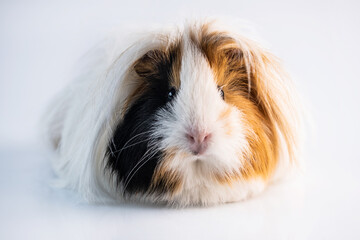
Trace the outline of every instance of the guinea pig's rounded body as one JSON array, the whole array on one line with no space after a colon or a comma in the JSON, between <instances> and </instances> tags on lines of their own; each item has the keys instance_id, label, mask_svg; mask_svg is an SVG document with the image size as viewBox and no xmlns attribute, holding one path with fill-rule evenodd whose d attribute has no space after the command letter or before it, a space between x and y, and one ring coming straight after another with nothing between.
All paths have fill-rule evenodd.
<instances>
[{"instance_id":1,"label":"guinea pig's rounded body","mask_svg":"<svg viewBox=\"0 0 360 240\"><path fill-rule=\"evenodd\" d=\"M207 205L241 200L259 192L272 180L281 166L288 166L296 160L300 119L294 91L288 78L283 72L277 59L254 42L235 33L224 30L213 22L196 22L174 30L146 34L129 43L115 39L102 45L87 57L91 60L77 79L60 94L47 114L49 136L59 156L54 161L54 168L62 184L76 190L90 201L131 200L161 203L180 206L193 205Z\"/></svg>"}]
</instances>

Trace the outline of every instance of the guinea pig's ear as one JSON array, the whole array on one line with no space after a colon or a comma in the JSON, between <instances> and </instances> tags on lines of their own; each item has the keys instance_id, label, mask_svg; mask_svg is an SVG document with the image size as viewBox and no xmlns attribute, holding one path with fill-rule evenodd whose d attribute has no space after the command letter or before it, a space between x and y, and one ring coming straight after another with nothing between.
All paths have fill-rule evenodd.
<instances>
[{"instance_id":1,"label":"guinea pig's ear","mask_svg":"<svg viewBox=\"0 0 360 240\"><path fill-rule=\"evenodd\" d=\"M134 67L135 72L141 77L144 78L148 78L155 77L159 75L159 67L161 63L162 62L163 62L165 57L165 53L161 50L156 49L154 50L150 50L139 59L135 62Z\"/></svg>"}]
</instances>

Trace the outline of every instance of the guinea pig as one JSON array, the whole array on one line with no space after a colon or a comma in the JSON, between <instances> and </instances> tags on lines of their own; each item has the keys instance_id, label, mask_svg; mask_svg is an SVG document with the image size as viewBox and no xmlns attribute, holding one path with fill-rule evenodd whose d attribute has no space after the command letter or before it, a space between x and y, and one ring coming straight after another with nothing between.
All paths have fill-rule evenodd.
<instances>
[{"instance_id":1,"label":"guinea pig","mask_svg":"<svg viewBox=\"0 0 360 240\"><path fill-rule=\"evenodd\" d=\"M56 98L46 114L48 136L57 155L53 162L54 169L62 186L73 189L87 200L94 202L124 202L131 201L179 206L210 205L243 200L259 193L276 178L280 177L298 160L299 134L301 119L296 92L291 81L283 69L279 60L256 42L214 21L193 21L177 27L144 33L126 41L115 37L98 45L85 58L80 74Z\"/></svg>"}]
</instances>

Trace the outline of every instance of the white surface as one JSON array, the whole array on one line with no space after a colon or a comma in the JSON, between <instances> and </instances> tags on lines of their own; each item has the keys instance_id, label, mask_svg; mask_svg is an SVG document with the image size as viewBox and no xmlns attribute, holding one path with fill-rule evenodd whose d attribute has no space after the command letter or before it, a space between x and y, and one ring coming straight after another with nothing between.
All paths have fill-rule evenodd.
<instances>
[{"instance_id":1,"label":"white surface","mask_svg":"<svg viewBox=\"0 0 360 240\"><path fill-rule=\"evenodd\" d=\"M355 1L240 1L183 1L179 4L169 1L138 1L134 2L104 1L100 4L79 1L75 3L63 1L56 3L36 1L23 2L3 0L0 4L0 233L0 239L200 239L360 239L360 233L357 229L360 222L360 177L359 173L360 161L359 145L360 126L359 92L360 84L360 30L359 3ZM39 130L37 125L40 115L51 98L69 80L67 76L77 59L115 26L136 25L140 22L175 22L185 16L213 15L213 14L239 17L251 23L276 54L283 59L311 111L316 128L315 138L307 138L305 158L307 167L302 180L290 181L270 187L264 194L249 201L209 208L171 209L147 206L96 206L79 203L71 192L49 188L49 182L52 176L49 166L49 158L36 141Z\"/></svg>"}]
</instances>

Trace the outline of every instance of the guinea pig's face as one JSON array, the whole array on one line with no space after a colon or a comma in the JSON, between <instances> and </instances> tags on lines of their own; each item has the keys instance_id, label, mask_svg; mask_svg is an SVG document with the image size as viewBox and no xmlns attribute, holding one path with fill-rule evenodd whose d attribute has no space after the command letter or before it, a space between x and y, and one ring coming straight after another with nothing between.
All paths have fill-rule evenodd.
<instances>
[{"instance_id":1,"label":"guinea pig's face","mask_svg":"<svg viewBox=\"0 0 360 240\"><path fill-rule=\"evenodd\" d=\"M248 83L252 73L248 69L241 50L235 40L221 33L191 34L187 37L183 37L163 47L150 50L133 64L133 68L136 78L135 87L124 104L124 113L110 142L109 151L108 166L116 176L120 188L125 195L143 193L164 196L167 200L184 194L197 195L186 197L201 200L201 192L214 186L231 186L235 181L266 176L274 165L272 161L275 156L273 149L276 142L273 138L272 126L267 120L266 112L258 100L256 87Z\"/></svg>"}]
</instances>

